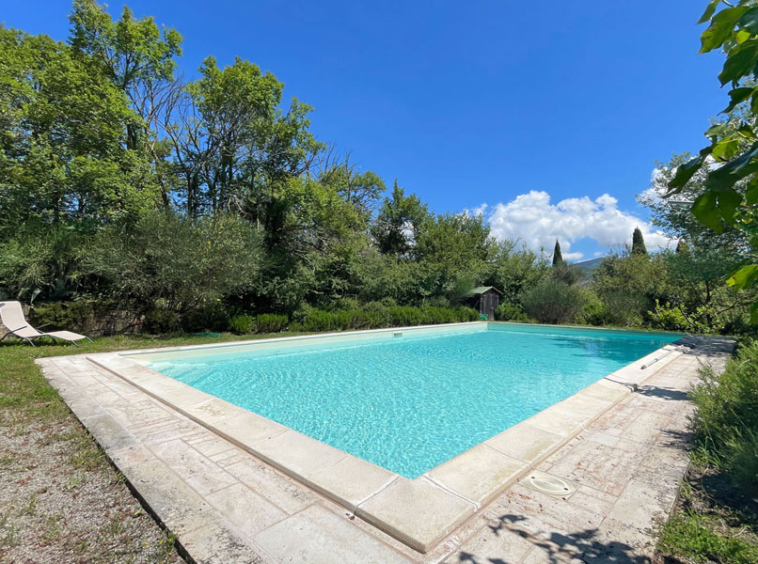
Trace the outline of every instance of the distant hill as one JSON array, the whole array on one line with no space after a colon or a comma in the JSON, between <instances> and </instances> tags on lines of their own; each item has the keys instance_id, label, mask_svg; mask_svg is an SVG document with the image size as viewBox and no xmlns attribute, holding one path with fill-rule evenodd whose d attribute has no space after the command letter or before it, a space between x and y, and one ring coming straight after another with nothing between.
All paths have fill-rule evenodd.
<instances>
[{"instance_id":1,"label":"distant hill","mask_svg":"<svg viewBox=\"0 0 758 564\"><path fill-rule=\"evenodd\" d=\"M601 257L589 260L575 263L572 265L579 267L583 271L585 278L591 278L593 273L599 266L602 261L605 257Z\"/></svg>"}]
</instances>

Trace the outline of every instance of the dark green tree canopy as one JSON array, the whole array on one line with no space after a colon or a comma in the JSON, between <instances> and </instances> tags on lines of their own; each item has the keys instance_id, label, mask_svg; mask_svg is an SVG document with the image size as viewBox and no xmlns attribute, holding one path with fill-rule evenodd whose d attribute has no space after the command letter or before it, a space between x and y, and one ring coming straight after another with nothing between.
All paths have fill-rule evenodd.
<instances>
[{"instance_id":1,"label":"dark green tree canopy","mask_svg":"<svg viewBox=\"0 0 758 564\"><path fill-rule=\"evenodd\" d=\"M640 255L647 256L648 254L645 244L643 235L640 229L636 227L633 232L631 253L634 255Z\"/></svg>"},{"instance_id":2,"label":"dark green tree canopy","mask_svg":"<svg viewBox=\"0 0 758 564\"><path fill-rule=\"evenodd\" d=\"M395 180L392 191L389 197L385 198L377 216L372 232L381 253L406 257L415 245L415 241L418 231L422 224L429 216L428 208L414 193L406 196L404 191Z\"/></svg>"},{"instance_id":3,"label":"dark green tree canopy","mask_svg":"<svg viewBox=\"0 0 758 564\"><path fill-rule=\"evenodd\" d=\"M556 241L553 254L552 263L553 266L556 266L564 264L564 262L560 245L558 238Z\"/></svg>"}]
</instances>

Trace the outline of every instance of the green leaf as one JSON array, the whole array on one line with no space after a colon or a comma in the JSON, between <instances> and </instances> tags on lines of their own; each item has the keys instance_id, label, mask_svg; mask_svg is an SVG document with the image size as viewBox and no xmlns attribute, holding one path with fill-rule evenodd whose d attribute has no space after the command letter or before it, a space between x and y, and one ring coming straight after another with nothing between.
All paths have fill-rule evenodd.
<instances>
[{"instance_id":1,"label":"green leaf","mask_svg":"<svg viewBox=\"0 0 758 564\"><path fill-rule=\"evenodd\" d=\"M748 39L752 37L753 34L743 29L742 29L737 32L737 33L735 38L737 43L737 44L741 44L748 40Z\"/></svg>"},{"instance_id":2,"label":"green leaf","mask_svg":"<svg viewBox=\"0 0 758 564\"><path fill-rule=\"evenodd\" d=\"M755 205L758 201L758 178L753 178L748 184L745 193L745 200L748 205Z\"/></svg>"},{"instance_id":3,"label":"green leaf","mask_svg":"<svg viewBox=\"0 0 758 564\"><path fill-rule=\"evenodd\" d=\"M721 113L727 113L731 111L738 105L743 102L747 99L755 92L756 92L756 88L748 87L740 87L732 89L729 93L730 102L726 109Z\"/></svg>"},{"instance_id":4,"label":"green leaf","mask_svg":"<svg viewBox=\"0 0 758 564\"><path fill-rule=\"evenodd\" d=\"M748 265L741 268L730 276L727 280L728 285L738 290L742 290L753 285L758 277L758 265Z\"/></svg>"},{"instance_id":5,"label":"green leaf","mask_svg":"<svg viewBox=\"0 0 758 564\"><path fill-rule=\"evenodd\" d=\"M700 53L706 53L721 46L734 31L737 24L743 14L747 11L748 7L744 6L731 7L721 11L712 18L709 28L704 31L701 36L701 48Z\"/></svg>"},{"instance_id":6,"label":"green leaf","mask_svg":"<svg viewBox=\"0 0 758 564\"><path fill-rule=\"evenodd\" d=\"M710 146L701 150L700 155L677 167L677 170L673 178L668 183L668 191L667 195L673 195L682 189L692 177L702 166L707 155L711 153L713 148Z\"/></svg>"},{"instance_id":7,"label":"green leaf","mask_svg":"<svg viewBox=\"0 0 758 564\"><path fill-rule=\"evenodd\" d=\"M709 175L705 183L706 188L713 191L722 192L731 189L736 182L754 172L758 169L758 163L754 160L758 153L758 143L756 143L746 152L719 168L712 171Z\"/></svg>"},{"instance_id":8,"label":"green leaf","mask_svg":"<svg viewBox=\"0 0 758 564\"><path fill-rule=\"evenodd\" d=\"M729 190L727 191L718 193L718 208L724 221L730 224L734 224L734 217L738 208L742 202L742 196L734 190Z\"/></svg>"},{"instance_id":9,"label":"green leaf","mask_svg":"<svg viewBox=\"0 0 758 564\"><path fill-rule=\"evenodd\" d=\"M739 23L740 27L752 34L758 34L758 7L752 7L741 17Z\"/></svg>"},{"instance_id":10,"label":"green leaf","mask_svg":"<svg viewBox=\"0 0 758 564\"><path fill-rule=\"evenodd\" d=\"M702 223L715 231L720 233L722 230L722 226L719 220L720 214L717 206L718 202L717 193L713 192L705 192L696 199L692 206L693 215Z\"/></svg>"},{"instance_id":11,"label":"green leaf","mask_svg":"<svg viewBox=\"0 0 758 564\"><path fill-rule=\"evenodd\" d=\"M724 133L727 129L727 122L720 122L722 123L717 123L708 128L705 133L705 136L714 141Z\"/></svg>"},{"instance_id":12,"label":"green leaf","mask_svg":"<svg viewBox=\"0 0 758 564\"><path fill-rule=\"evenodd\" d=\"M730 50L723 68L719 76L722 86L730 82L737 82L752 72L758 62L758 39L752 39Z\"/></svg>"},{"instance_id":13,"label":"green leaf","mask_svg":"<svg viewBox=\"0 0 758 564\"><path fill-rule=\"evenodd\" d=\"M698 20L697 24L701 24L706 22L711 19L717 8L721 0L711 0L708 5L705 11L699 20Z\"/></svg>"},{"instance_id":14,"label":"green leaf","mask_svg":"<svg viewBox=\"0 0 758 564\"><path fill-rule=\"evenodd\" d=\"M720 161L726 161L732 158L738 149L739 151L740 144L739 140L731 137L717 143L714 147L712 154L714 158Z\"/></svg>"}]
</instances>

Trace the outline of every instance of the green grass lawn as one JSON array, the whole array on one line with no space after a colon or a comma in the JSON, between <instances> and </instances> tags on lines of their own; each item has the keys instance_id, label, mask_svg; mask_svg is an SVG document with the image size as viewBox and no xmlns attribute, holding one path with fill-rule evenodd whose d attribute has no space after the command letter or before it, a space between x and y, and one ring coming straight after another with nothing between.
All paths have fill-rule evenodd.
<instances>
[{"instance_id":1,"label":"green grass lawn","mask_svg":"<svg viewBox=\"0 0 758 564\"><path fill-rule=\"evenodd\" d=\"M659 531L659 550L666 558L666 562L709 563L714 562L726 564L753 564L758 562L758 505L726 475L717 469L700 462L695 462L681 488L679 501L672 516Z\"/></svg>"},{"instance_id":2,"label":"green grass lawn","mask_svg":"<svg viewBox=\"0 0 758 564\"><path fill-rule=\"evenodd\" d=\"M16 417L21 418L33 417L39 421L50 421L71 413L55 390L49 385L34 362L37 358L169 346L181 346L246 340L276 336L290 336L296 333L285 333L237 336L229 333L223 333L218 337L180 335L164 337L136 336L121 336L98 338L92 344L84 340L79 348L70 344L58 345L40 340L36 341L36 347L24 344L6 342L0 343L0 410L13 409Z\"/></svg>"}]
</instances>

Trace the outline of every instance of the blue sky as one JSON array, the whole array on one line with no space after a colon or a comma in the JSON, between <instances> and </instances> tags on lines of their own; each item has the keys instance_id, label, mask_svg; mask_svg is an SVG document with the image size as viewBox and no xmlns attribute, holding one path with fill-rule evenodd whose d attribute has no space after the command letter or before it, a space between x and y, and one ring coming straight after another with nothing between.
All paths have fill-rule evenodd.
<instances>
[{"instance_id":1,"label":"blue sky","mask_svg":"<svg viewBox=\"0 0 758 564\"><path fill-rule=\"evenodd\" d=\"M635 195L648 189L655 160L666 160L675 152L699 150L709 118L727 104L716 78L722 62L720 55L697 56L701 27L694 25L707 3L688 0L614 0L610 2L452 2L260 1L136 0L128 3L137 16L154 15L158 23L178 29L185 37L181 71L191 77L204 57L212 54L225 65L237 54L272 72L286 84L285 93L315 106L311 127L318 138L352 153L352 161L420 195L436 212L483 209L498 236L519 237L535 248L558 236L575 258L589 258L615 244L630 225L644 222L645 210L636 204ZM0 18L7 26L66 39L70 4L64 0L0 1ZM122 3L112 3L111 13L120 13Z\"/></svg>"}]
</instances>

